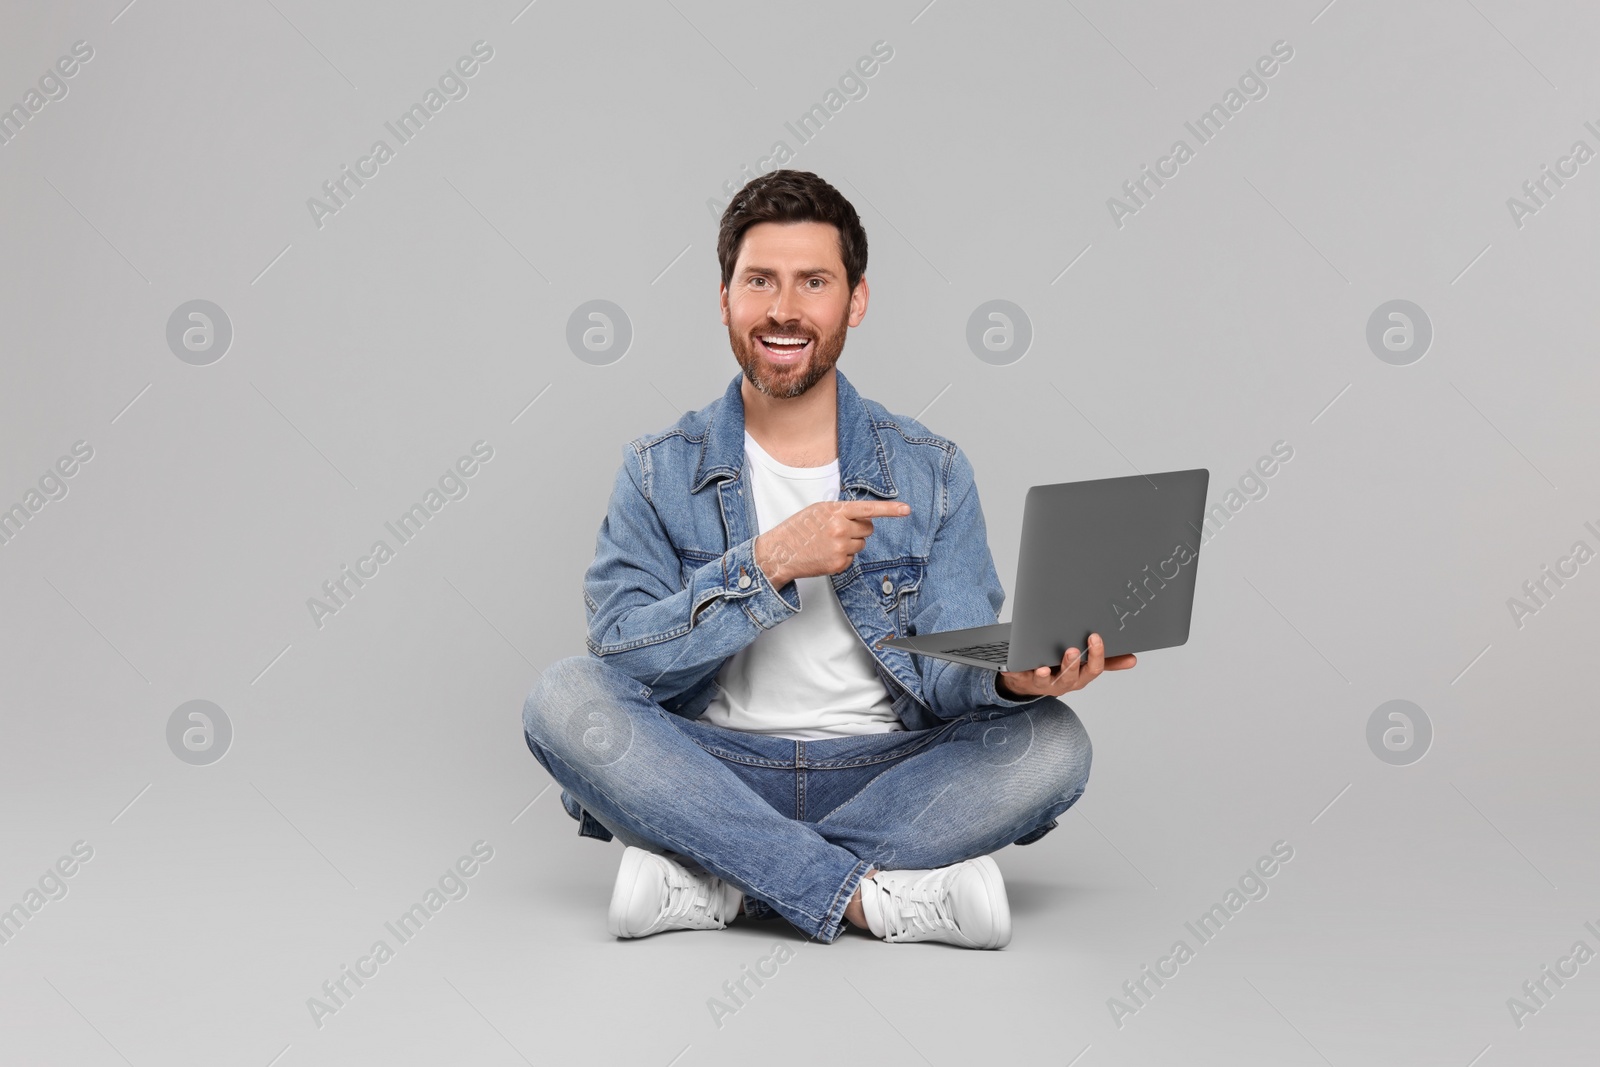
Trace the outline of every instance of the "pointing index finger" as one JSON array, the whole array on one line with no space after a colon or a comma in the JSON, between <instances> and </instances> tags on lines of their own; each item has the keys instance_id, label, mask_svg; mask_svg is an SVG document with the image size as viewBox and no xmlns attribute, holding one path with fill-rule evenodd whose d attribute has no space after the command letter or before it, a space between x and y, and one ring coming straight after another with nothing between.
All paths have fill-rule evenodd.
<instances>
[{"instance_id":1,"label":"pointing index finger","mask_svg":"<svg viewBox=\"0 0 1600 1067\"><path fill-rule=\"evenodd\" d=\"M859 500L845 502L845 512L849 518L857 518L887 516L901 516L909 514L912 508L906 503L894 501Z\"/></svg>"}]
</instances>

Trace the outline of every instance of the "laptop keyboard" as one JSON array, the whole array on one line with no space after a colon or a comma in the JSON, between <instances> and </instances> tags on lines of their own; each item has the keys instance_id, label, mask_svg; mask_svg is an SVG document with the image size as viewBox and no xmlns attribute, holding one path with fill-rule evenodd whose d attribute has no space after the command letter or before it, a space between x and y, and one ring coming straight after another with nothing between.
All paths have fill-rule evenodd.
<instances>
[{"instance_id":1,"label":"laptop keyboard","mask_svg":"<svg viewBox=\"0 0 1600 1067\"><path fill-rule=\"evenodd\" d=\"M942 650L948 654L959 655L1004 665L1007 661L1009 649L1009 641L1000 641L985 644Z\"/></svg>"}]
</instances>

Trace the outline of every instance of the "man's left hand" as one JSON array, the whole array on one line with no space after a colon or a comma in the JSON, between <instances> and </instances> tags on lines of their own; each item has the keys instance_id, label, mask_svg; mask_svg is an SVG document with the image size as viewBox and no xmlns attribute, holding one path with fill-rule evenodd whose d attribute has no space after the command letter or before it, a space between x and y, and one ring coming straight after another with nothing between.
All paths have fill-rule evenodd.
<instances>
[{"instance_id":1,"label":"man's left hand","mask_svg":"<svg viewBox=\"0 0 1600 1067\"><path fill-rule=\"evenodd\" d=\"M1124 670L1135 666L1136 656L1131 653L1105 658L1103 639L1097 633L1089 635L1087 657L1080 656L1076 648L1066 649L1061 666L1055 668L1041 667L1031 671L1001 671L996 680L996 688L1000 695L1012 700L1023 700L1047 696L1058 696L1082 688L1106 670Z\"/></svg>"}]
</instances>

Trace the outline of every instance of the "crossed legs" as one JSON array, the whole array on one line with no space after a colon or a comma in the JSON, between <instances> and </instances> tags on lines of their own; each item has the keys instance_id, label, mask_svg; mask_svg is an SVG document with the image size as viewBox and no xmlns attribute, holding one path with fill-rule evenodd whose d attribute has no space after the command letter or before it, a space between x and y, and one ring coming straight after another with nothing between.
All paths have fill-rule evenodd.
<instances>
[{"instance_id":1,"label":"crossed legs","mask_svg":"<svg viewBox=\"0 0 1600 1067\"><path fill-rule=\"evenodd\" d=\"M779 812L719 758L701 747L641 684L595 657L578 655L551 665L527 697L523 711L525 737L534 756L578 803L625 844L676 854L770 907L807 935L829 943L839 935L843 919L864 927L857 885L874 868L937 868L993 852L1044 826L1078 799L1087 780L1092 751L1086 733L1070 707L1049 697L993 718L962 721L940 738L874 777L862 789L815 821L791 819Z\"/></svg>"}]
</instances>

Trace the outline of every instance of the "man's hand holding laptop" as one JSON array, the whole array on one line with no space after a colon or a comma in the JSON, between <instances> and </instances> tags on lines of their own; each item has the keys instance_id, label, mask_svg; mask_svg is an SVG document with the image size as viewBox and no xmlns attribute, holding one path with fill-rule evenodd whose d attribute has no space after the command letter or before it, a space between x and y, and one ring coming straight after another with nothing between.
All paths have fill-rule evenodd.
<instances>
[{"instance_id":1,"label":"man's hand holding laptop","mask_svg":"<svg viewBox=\"0 0 1600 1067\"><path fill-rule=\"evenodd\" d=\"M1082 688L1106 670L1124 670L1135 666L1136 657L1133 653L1105 658L1103 640L1097 632L1089 635L1087 660L1080 656L1077 648L1066 649L1061 666L1053 668L1041 667L1031 671L1000 671L996 680L996 689L1002 696L1015 700L1046 696L1056 697Z\"/></svg>"}]
</instances>

